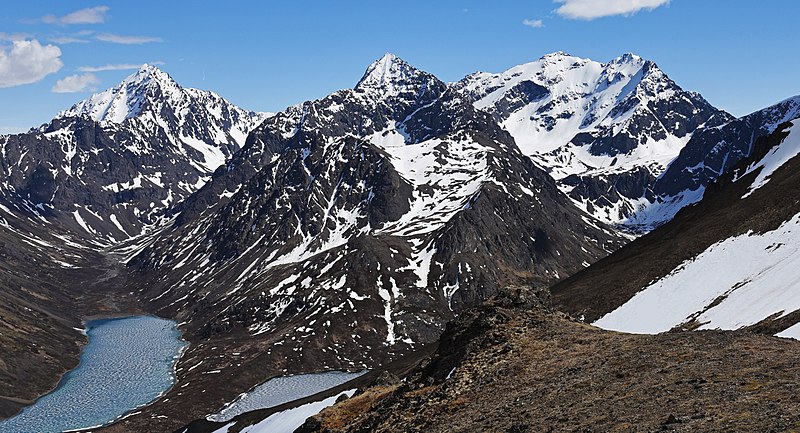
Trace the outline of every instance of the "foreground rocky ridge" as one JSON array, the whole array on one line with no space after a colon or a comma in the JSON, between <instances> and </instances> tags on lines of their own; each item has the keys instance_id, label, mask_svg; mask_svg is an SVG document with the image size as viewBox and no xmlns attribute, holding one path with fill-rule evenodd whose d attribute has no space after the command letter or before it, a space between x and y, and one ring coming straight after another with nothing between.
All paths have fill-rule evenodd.
<instances>
[{"instance_id":1,"label":"foreground rocky ridge","mask_svg":"<svg viewBox=\"0 0 800 433\"><path fill-rule=\"evenodd\" d=\"M489 431L520 432L593 431L633 432L638 431L791 431L800 427L800 411L793 403L800 373L800 342L744 332L703 331L667 333L653 336L625 334L601 330L542 308L540 299L525 288L517 288L465 313L448 326L436 353L422 363L400 383L375 385L307 420L299 432L466 432Z\"/></svg>"}]
</instances>

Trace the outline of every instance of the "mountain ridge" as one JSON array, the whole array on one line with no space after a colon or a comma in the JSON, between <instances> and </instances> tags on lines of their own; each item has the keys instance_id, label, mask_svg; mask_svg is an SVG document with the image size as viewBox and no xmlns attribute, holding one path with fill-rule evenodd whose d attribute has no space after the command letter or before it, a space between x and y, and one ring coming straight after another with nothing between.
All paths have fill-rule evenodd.
<instances>
[{"instance_id":1,"label":"mountain ridge","mask_svg":"<svg viewBox=\"0 0 800 433\"><path fill-rule=\"evenodd\" d=\"M244 109L209 110L199 93L173 86L137 87L149 79L166 82L169 76L149 66L116 86L31 134L0 137L3 155L0 166L13 182L0 196L12 211L42 222L54 220L72 232L69 242L94 241L91 250L102 250L121 265L100 297L118 298L147 312L177 319L186 338L193 343L177 366L178 386L142 412L106 429L164 428L217 409L241 392L272 376L336 368L348 369L374 367L436 341L450 319L490 298L506 285L525 284L542 289L587 267L631 240L615 226L660 200L654 186L673 168L677 174L704 148L729 144L710 132L737 122L693 92L684 91L651 62L629 53L604 64L558 52L498 74L479 73L449 84L389 53L368 66L354 87L296 105L267 118L249 117L252 127L243 143L239 133L222 131L217 111L233 123ZM533 152L532 127L556 135ZM662 221L646 215L639 222L648 229ZM113 167L112 177L92 171L90 167ZM695 181L704 188L716 179L711 175ZM164 151L179 162L152 158ZM188 115L203 105L204 115ZM45 161L27 171L29 161ZM184 141L190 134L203 144ZM178 393L196 396L190 403ZM98 206L106 200L120 206Z\"/></svg>"}]
</instances>

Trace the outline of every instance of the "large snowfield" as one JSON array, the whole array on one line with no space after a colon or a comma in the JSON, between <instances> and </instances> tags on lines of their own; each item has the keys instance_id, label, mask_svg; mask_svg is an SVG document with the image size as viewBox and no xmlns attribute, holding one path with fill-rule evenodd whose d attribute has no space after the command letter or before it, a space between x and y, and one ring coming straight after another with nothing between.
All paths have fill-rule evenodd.
<instances>
[{"instance_id":1,"label":"large snowfield","mask_svg":"<svg viewBox=\"0 0 800 433\"><path fill-rule=\"evenodd\" d=\"M762 234L747 234L727 239L711 246L697 257L682 264L665 277L642 290L626 303L593 324L602 328L633 333L660 333L694 320L702 324L699 329L735 329L754 324L773 315L783 316L800 308L800 213L773 231ZM800 329L794 330L783 335L796 337Z\"/></svg>"}]
</instances>

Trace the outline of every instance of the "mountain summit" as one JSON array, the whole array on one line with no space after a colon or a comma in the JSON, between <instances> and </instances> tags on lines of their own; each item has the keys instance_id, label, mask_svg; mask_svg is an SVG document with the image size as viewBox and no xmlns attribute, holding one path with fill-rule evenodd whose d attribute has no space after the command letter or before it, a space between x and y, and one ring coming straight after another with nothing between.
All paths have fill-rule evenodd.
<instances>
[{"instance_id":1,"label":"mountain summit","mask_svg":"<svg viewBox=\"0 0 800 433\"><path fill-rule=\"evenodd\" d=\"M152 102L157 98L165 97L165 102L172 104L177 104L187 96L182 88L166 73L154 65L144 64L140 69L126 78L120 84L94 95L74 105L70 109L60 112L56 117L65 117L85 115L98 122L107 122L120 123L130 118L140 115L147 102Z\"/></svg>"},{"instance_id":2,"label":"mountain summit","mask_svg":"<svg viewBox=\"0 0 800 433\"><path fill-rule=\"evenodd\" d=\"M477 108L487 111L511 134L522 151L548 170L578 206L603 221L614 224L625 222L630 215L641 211L658 199L648 191L657 178L678 155L698 126L713 127L730 120L732 116L713 107L698 94L683 90L663 73L655 63L632 53L627 53L604 63L556 52L500 73L475 73L451 86L469 98Z\"/></svg>"},{"instance_id":3,"label":"mountain summit","mask_svg":"<svg viewBox=\"0 0 800 433\"><path fill-rule=\"evenodd\" d=\"M370 65L361 79L354 88L358 92L364 92L381 95L382 98L391 97L410 93L419 96L426 92L442 87L443 83L431 74L416 68L404 60L391 53L386 53L385 55Z\"/></svg>"},{"instance_id":4,"label":"mountain summit","mask_svg":"<svg viewBox=\"0 0 800 433\"><path fill-rule=\"evenodd\" d=\"M149 131L160 129L168 136L171 143L184 147L191 147L203 154L203 159L200 163L201 169L209 173L222 163L226 157L243 145L247 133L271 114L247 111L237 107L215 93L180 86L171 76L153 65L143 64L141 68L114 87L93 95L87 99L58 114L57 118L86 116L104 125L128 122L140 130Z\"/></svg>"},{"instance_id":5,"label":"mountain summit","mask_svg":"<svg viewBox=\"0 0 800 433\"><path fill-rule=\"evenodd\" d=\"M113 88L96 94L60 113L49 123L28 133L9 136L4 144L4 153L8 158L0 162L7 179L0 190L14 206L36 217L61 224L68 230L99 243L113 243L137 235L169 213L168 209L202 186L213 171L242 146L248 133L269 115L239 108L212 92L182 87L166 73L152 65L144 65Z\"/></svg>"}]
</instances>

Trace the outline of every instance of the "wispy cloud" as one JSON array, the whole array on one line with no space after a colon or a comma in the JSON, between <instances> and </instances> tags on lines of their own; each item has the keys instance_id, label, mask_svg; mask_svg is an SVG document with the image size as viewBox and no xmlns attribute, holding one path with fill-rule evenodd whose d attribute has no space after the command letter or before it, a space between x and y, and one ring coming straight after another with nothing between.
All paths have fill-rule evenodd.
<instances>
[{"instance_id":1,"label":"wispy cloud","mask_svg":"<svg viewBox=\"0 0 800 433\"><path fill-rule=\"evenodd\" d=\"M89 40L71 36L63 36L61 37L55 37L48 39L52 42L59 44L83 43L89 43Z\"/></svg>"},{"instance_id":2,"label":"wispy cloud","mask_svg":"<svg viewBox=\"0 0 800 433\"><path fill-rule=\"evenodd\" d=\"M78 68L79 71L84 72L100 72L104 71L125 70L133 70L138 69L143 65L140 63L136 64L132 63L128 63L124 64L108 64L100 66L82 66ZM166 64L162 61L154 61L152 62L148 62L148 64L153 65L162 65Z\"/></svg>"},{"instance_id":3,"label":"wispy cloud","mask_svg":"<svg viewBox=\"0 0 800 433\"><path fill-rule=\"evenodd\" d=\"M96 89L96 85L100 83L98 79L94 74L88 73L78 75L71 75L57 81L57 83L53 86L52 91L55 93L74 93L87 91Z\"/></svg>"},{"instance_id":4,"label":"wispy cloud","mask_svg":"<svg viewBox=\"0 0 800 433\"><path fill-rule=\"evenodd\" d=\"M540 28L544 27L544 22L540 19L534 20L528 19L524 19L522 22L523 25L535 28Z\"/></svg>"},{"instance_id":5,"label":"wispy cloud","mask_svg":"<svg viewBox=\"0 0 800 433\"><path fill-rule=\"evenodd\" d=\"M31 39L32 35L27 33L10 33L0 32L0 41L15 41L27 39Z\"/></svg>"},{"instance_id":6,"label":"wispy cloud","mask_svg":"<svg viewBox=\"0 0 800 433\"><path fill-rule=\"evenodd\" d=\"M109 8L108 6L96 6L75 11L63 16L49 15L42 16L42 21L46 23L53 24L71 25L74 24L97 24L105 22Z\"/></svg>"},{"instance_id":7,"label":"wispy cloud","mask_svg":"<svg viewBox=\"0 0 800 433\"><path fill-rule=\"evenodd\" d=\"M162 42L162 39L158 37L140 36L127 36L108 33L103 33L96 36L96 39L100 41L115 43L120 44L141 44L157 42Z\"/></svg>"},{"instance_id":8,"label":"wispy cloud","mask_svg":"<svg viewBox=\"0 0 800 433\"><path fill-rule=\"evenodd\" d=\"M64 66L60 58L62 52L57 46L51 45L42 46L36 39L28 40L14 41L10 49L0 47L0 87L10 87L37 82L49 74L57 72Z\"/></svg>"},{"instance_id":9,"label":"wispy cloud","mask_svg":"<svg viewBox=\"0 0 800 433\"><path fill-rule=\"evenodd\" d=\"M557 3L563 4L554 11L559 15L565 18L571 19L592 20L598 18L617 15L631 15L644 9L654 9L664 5L668 4L670 0L553 0Z\"/></svg>"}]
</instances>

